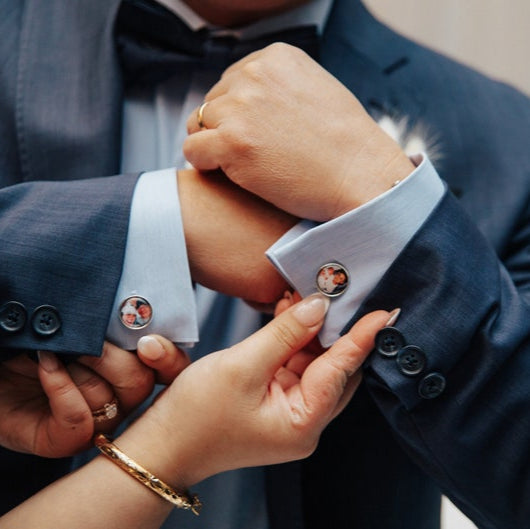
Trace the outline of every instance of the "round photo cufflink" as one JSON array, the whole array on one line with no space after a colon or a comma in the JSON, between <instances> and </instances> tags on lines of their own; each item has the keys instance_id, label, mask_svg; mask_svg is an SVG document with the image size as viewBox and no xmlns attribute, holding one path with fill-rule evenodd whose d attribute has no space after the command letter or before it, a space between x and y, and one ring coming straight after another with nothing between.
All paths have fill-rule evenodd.
<instances>
[{"instance_id":1,"label":"round photo cufflink","mask_svg":"<svg viewBox=\"0 0 530 529\"><path fill-rule=\"evenodd\" d=\"M144 298L140 296L130 296L122 301L119 308L119 317L122 324L129 329L134 330L139 330L145 328L151 323L153 316L153 312L151 304Z\"/></svg>"},{"instance_id":2,"label":"round photo cufflink","mask_svg":"<svg viewBox=\"0 0 530 529\"><path fill-rule=\"evenodd\" d=\"M323 294L329 297L335 297L341 295L347 288L349 284L349 274L345 267L338 263L330 262L320 267L316 277L316 282L318 290Z\"/></svg>"}]
</instances>

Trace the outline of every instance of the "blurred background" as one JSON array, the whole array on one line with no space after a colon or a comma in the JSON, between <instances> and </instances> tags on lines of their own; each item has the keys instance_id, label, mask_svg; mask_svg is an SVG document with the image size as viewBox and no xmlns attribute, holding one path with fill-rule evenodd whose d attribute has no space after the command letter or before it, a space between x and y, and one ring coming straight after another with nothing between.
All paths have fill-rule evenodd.
<instances>
[{"instance_id":1,"label":"blurred background","mask_svg":"<svg viewBox=\"0 0 530 529\"><path fill-rule=\"evenodd\" d=\"M530 94L530 69L529 64L530 34L530 2L526 0L398 0L363 0L364 4L383 22L413 39L478 69L493 77L504 80Z\"/></svg>"},{"instance_id":2,"label":"blurred background","mask_svg":"<svg viewBox=\"0 0 530 529\"><path fill-rule=\"evenodd\" d=\"M368 8L379 20L412 39L477 69L492 77L508 82L530 95L530 69L529 62L530 40L530 0L397 0L362 0ZM444 499L442 511L443 529L476 529L474 525L455 508L448 500Z\"/></svg>"}]
</instances>

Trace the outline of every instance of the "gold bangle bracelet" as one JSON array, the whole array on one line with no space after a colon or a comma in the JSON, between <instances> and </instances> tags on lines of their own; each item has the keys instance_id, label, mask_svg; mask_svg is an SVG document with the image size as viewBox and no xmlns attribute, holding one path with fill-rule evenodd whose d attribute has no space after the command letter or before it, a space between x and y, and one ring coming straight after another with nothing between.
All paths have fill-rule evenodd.
<instances>
[{"instance_id":1,"label":"gold bangle bracelet","mask_svg":"<svg viewBox=\"0 0 530 529\"><path fill-rule=\"evenodd\" d=\"M151 473L126 455L114 444L110 438L100 432L95 436L94 441L95 445L102 453L119 467L152 491L179 508L192 511L195 515L199 515L202 504L196 494L192 494L187 491L178 492L161 480L157 478Z\"/></svg>"}]
</instances>

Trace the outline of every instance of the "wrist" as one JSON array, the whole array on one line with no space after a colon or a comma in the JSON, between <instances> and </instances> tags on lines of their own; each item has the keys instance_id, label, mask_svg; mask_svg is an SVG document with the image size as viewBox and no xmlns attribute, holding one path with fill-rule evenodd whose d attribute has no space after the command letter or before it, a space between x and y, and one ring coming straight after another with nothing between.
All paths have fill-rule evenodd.
<instances>
[{"instance_id":1,"label":"wrist","mask_svg":"<svg viewBox=\"0 0 530 529\"><path fill-rule=\"evenodd\" d=\"M273 303L280 298L287 286L284 280L266 258L265 251L270 246L295 224L297 219L232 183L221 173L204 174L194 171L179 171L178 178L182 218L191 273L193 280L213 290L259 303Z\"/></svg>"},{"instance_id":2,"label":"wrist","mask_svg":"<svg viewBox=\"0 0 530 529\"><path fill-rule=\"evenodd\" d=\"M168 417L161 417L154 408L150 408L121 435L116 439L115 444L132 459L139 463L157 477L166 482L176 490L186 490L199 481L194 478L192 457L189 452L191 443L186 443L182 431L176 433L165 426L171 424Z\"/></svg>"},{"instance_id":3,"label":"wrist","mask_svg":"<svg viewBox=\"0 0 530 529\"><path fill-rule=\"evenodd\" d=\"M346 191L342 193L339 201L331 217L336 218L367 203L388 191L394 186L408 177L416 168L410 159L401 149L397 148L387 153L378 152L370 155L370 164L365 166L361 175L358 162L351 167L355 167L354 173L345 177L349 184Z\"/></svg>"}]
</instances>

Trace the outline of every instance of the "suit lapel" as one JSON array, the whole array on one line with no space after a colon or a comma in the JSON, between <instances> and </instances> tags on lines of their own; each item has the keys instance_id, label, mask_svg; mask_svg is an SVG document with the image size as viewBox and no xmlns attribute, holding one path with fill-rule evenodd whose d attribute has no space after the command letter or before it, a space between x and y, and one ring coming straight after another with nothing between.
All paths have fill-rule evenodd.
<instances>
[{"instance_id":1,"label":"suit lapel","mask_svg":"<svg viewBox=\"0 0 530 529\"><path fill-rule=\"evenodd\" d=\"M26 0L23 14L17 90L17 132L24 180L84 178L116 173L119 167L119 156L121 117L121 81L112 36L113 19L120 0L92 0L88 2L82 0L56 1ZM91 24L87 32L86 24Z\"/></svg>"},{"instance_id":2,"label":"suit lapel","mask_svg":"<svg viewBox=\"0 0 530 529\"><path fill-rule=\"evenodd\" d=\"M421 95L413 86L408 83L407 72L411 60L410 53L410 43L377 21L368 11L359 0L335 0L323 37L321 51L322 65L352 91L371 115L378 117L383 113L395 118L406 117L410 125L414 126L421 112L423 104Z\"/></svg>"}]
</instances>

